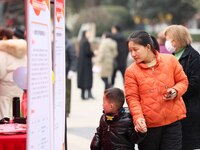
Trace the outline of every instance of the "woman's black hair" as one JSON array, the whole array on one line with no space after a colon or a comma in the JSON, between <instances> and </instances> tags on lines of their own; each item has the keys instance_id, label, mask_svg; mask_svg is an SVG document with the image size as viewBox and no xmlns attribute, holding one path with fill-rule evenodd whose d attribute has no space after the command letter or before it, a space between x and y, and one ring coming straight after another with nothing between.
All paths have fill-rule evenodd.
<instances>
[{"instance_id":1,"label":"woman's black hair","mask_svg":"<svg viewBox=\"0 0 200 150\"><path fill-rule=\"evenodd\" d=\"M150 35L150 34L145 31L139 31L141 30L134 32L130 34L128 38L128 42L133 41L135 43L145 46L147 46L147 44L150 44L152 50L155 50L160 51L159 45L155 37Z\"/></svg>"},{"instance_id":2,"label":"woman's black hair","mask_svg":"<svg viewBox=\"0 0 200 150\"><path fill-rule=\"evenodd\" d=\"M86 38L86 34L87 30L84 30L82 33L82 38Z\"/></svg>"}]
</instances>

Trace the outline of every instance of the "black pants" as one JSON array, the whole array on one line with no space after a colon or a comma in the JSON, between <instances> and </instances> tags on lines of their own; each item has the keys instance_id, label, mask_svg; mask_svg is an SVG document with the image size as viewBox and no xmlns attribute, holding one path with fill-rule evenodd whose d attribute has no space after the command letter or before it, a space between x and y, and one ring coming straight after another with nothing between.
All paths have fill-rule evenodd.
<instances>
[{"instance_id":1,"label":"black pants","mask_svg":"<svg viewBox=\"0 0 200 150\"><path fill-rule=\"evenodd\" d=\"M92 94L91 89L81 89L81 97L83 100L91 98L94 98Z\"/></svg>"},{"instance_id":2,"label":"black pants","mask_svg":"<svg viewBox=\"0 0 200 150\"><path fill-rule=\"evenodd\" d=\"M126 68L127 67L116 67L118 68L114 68L111 80L111 85L114 86L116 74L118 70L121 72L123 79L124 82L124 76Z\"/></svg>"},{"instance_id":3,"label":"black pants","mask_svg":"<svg viewBox=\"0 0 200 150\"><path fill-rule=\"evenodd\" d=\"M66 113L68 116L70 112L71 100L71 80L67 79L66 80Z\"/></svg>"},{"instance_id":4,"label":"black pants","mask_svg":"<svg viewBox=\"0 0 200 150\"><path fill-rule=\"evenodd\" d=\"M105 87L105 89L111 88L110 87L109 79L107 77L103 77L101 79L103 80Z\"/></svg>"},{"instance_id":5,"label":"black pants","mask_svg":"<svg viewBox=\"0 0 200 150\"><path fill-rule=\"evenodd\" d=\"M182 125L182 131L183 139L182 143L183 145L182 150L187 150L200 149L200 119L199 121L200 115L196 116L193 114L187 114L187 118L185 118L185 119L181 121Z\"/></svg>"},{"instance_id":6,"label":"black pants","mask_svg":"<svg viewBox=\"0 0 200 150\"><path fill-rule=\"evenodd\" d=\"M143 141L138 145L139 149L140 150L181 150L182 148L182 138L181 125L180 121L177 121L173 123L172 124L160 127L150 128L148 128L147 135Z\"/></svg>"}]
</instances>

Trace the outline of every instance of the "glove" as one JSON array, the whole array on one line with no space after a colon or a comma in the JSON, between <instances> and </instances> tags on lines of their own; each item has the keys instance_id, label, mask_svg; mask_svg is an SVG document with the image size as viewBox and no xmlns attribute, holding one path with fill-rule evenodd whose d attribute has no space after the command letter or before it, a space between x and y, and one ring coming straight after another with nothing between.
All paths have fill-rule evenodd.
<instances>
[{"instance_id":1,"label":"glove","mask_svg":"<svg viewBox=\"0 0 200 150\"><path fill-rule=\"evenodd\" d=\"M75 74L75 72L71 70L69 70L67 77L67 79L72 79L72 78Z\"/></svg>"},{"instance_id":2,"label":"glove","mask_svg":"<svg viewBox=\"0 0 200 150\"><path fill-rule=\"evenodd\" d=\"M97 65L94 65L92 69L93 72L96 73L100 73L101 71L101 67Z\"/></svg>"}]
</instances>

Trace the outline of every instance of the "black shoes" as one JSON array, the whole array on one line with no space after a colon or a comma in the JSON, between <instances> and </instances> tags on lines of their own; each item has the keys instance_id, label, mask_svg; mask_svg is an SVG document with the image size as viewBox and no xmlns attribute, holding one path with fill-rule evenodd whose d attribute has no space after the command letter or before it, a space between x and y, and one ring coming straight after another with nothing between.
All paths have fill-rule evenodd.
<instances>
[{"instance_id":1,"label":"black shoes","mask_svg":"<svg viewBox=\"0 0 200 150\"><path fill-rule=\"evenodd\" d=\"M90 94L89 99L96 99L91 95Z\"/></svg>"},{"instance_id":2,"label":"black shoes","mask_svg":"<svg viewBox=\"0 0 200 150\"><path fill-rule=\"evenodd\" d=\"M81 97L83 101L84 100L95 99L93 96L88 96L90 97L85 98L87 97Z\"/></svg>"},{"instance_id":3,"label":"black shoes","mask_svg":"<svg viewBox=\"0 0 200 150\"><path fill-rule=\"evenodd\" d=\"M89 91L83 90L81 92L81 96L82 100L95 99L92 94L91 91L91 89L87 90ZM85 94L85 92L86 92L86 93Z\"/></svg>"}]
</instances>

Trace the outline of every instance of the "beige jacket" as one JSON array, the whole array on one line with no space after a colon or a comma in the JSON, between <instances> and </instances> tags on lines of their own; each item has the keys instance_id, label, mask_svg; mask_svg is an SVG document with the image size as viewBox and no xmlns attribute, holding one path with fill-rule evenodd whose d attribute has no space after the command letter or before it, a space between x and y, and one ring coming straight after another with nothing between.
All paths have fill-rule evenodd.
<instances>
[{"instance_id":1,"label":"beige jacket","mask_svg":"<svg viewBox=\"0 0 200 150\"><path fill-rule=\"evenodd\" d=\"M117 47L117 43L113 40L110 38L105 38L104 40L103 38L100 44L98 54L96 59L96 63L101 67L101 71L100 73L101 77L106 77L110 78L112 74L113 70L114 60L118 54Z\"/></svg>"},{"instance_id":2,"label":"beige jacket","mask_svg":"<svg viewBox=\"0 0 200 150\"><path fill-rule=\"evenodd\" d=\"M19 67L23 66L27 66L27 57L26 53L27 47L26 41L21 39L14 39L10 40L0 41L0 61L1 59L0 66L0 119L6 117L12 118L12 101L13 97L20 97L21 99L23 92L23 90L21 89L14 83L13 78L13 71L14 71Z\"/></svg>"}]
</instances>

